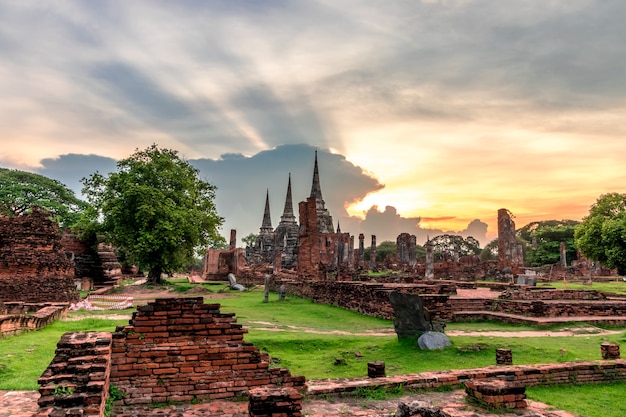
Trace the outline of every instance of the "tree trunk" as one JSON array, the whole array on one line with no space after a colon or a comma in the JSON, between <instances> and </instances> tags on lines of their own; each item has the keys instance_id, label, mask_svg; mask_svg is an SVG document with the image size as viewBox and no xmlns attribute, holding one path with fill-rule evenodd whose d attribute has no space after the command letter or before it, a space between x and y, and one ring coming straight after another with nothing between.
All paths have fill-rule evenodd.
<instances>
[{"instance_id":1,"label":"tree trunk","mask_svg":"<svg viewBox=\"0 0 626 417\"><path fill-rule=\"evenodd\" d=\"M162 268L160 266L156 266L149 269L148 278L147 283L153 285L162 283L161 276L162 272Z\"/></svg>"}]
</instances>

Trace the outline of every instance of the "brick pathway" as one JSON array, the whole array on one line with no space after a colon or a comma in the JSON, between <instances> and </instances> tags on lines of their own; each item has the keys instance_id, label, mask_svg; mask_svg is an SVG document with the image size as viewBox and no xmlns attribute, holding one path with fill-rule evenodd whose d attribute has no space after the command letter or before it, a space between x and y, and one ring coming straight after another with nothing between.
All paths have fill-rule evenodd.
<instances>
[{"instance_id":1,"label":"brick pathway","mask_svg":"<svg viewBox=\"0 0 626 417\"><path fill-rule=\"evenodd\" d=\"M513 414L509 413L497 414L493 412L482 412L466 404L463 400L464 395L462 390L444 393L431 392L383 401L376 401L345 397L340 397L322 400L315 399L305 401L303 408L303 415L310 417L344 417L348 416L371 417L389 417L394 415L399 401L409 402L417 399L430 401L434 404L453 417L560 417L578 417L573 414L557 410L553 410L545 404L529 401L529 408L522 413ZM248 417L248 405L246 401L238 402L215 401L205 404L199 404L175 405L158 408L146 406L118 407L114 410L114 416L119 417L241 417ZM38 410L37 399L40 394L36 391L0 391L0 417L31 417Z\"/></svg>"},{"instance_id":2,"label":"brick pathway","mask_svg":"<svg viewBox=\"0 0 626 417\"><path fill-rule=\"evenodd\" d=\"M37 400L40 394L36 391L0 391L0 417L30 417L39 410Z\"/></svg>"}]
</instances>

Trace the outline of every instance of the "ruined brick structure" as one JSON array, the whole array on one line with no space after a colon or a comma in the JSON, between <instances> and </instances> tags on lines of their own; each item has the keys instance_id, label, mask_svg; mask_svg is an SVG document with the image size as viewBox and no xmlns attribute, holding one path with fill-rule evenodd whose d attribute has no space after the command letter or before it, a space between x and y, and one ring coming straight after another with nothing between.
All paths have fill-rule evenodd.
<instances>
[{"instance_id":1,"label":"ruined brick structure","mask_svg":"<svg viewBox=\"0 0 626 417\"><path fill-rule=\"evenodd\" d=\"M0 217L0 300L7 301L43 302L51 301L64 302L77 300L78 296L74 279L74 264L65 252L61 242L61 236L57 224L49 219L49 214L44 210L34 207L31 213L27 215L13 217Z\"/></svg>"},{"instance_id":2,"label":"ruined brick structure","mask_svg":"<svg viewBox=\"0 0 626 417\"><path fill-rule=\"evenodd\" d=\"M119 263L113 251L109 251L105 245L96 245L96 242L89 242L81 239L75 234L69 231L64 231L62 236L61 243L65 251L74 262L75 276L78 279L86 278L92 280L95 285L104 283L108 278L110 271L120 268ZM113 255L113 260L110 255Z\"/></svg>"},{"instance_id":3,"label":"ruined brick structure","mask_svg":"<svg viewBox=\"0 0 626 417\"><path fill-rule=\"evenodd\" d=\"M522 246L517 242L515 224L511 217L510 212L506 209L498 209L498 256L499 266L501 270L510 269L511 273L517 275L520 271L524 264L523 257Z\"/></svg>"},{"instance_id":4,"label":"ruined brick structure","mask_svg":"<svg viewBox=\"0 0 626 417\"><path fill-rule=\"evenodd\" d=\"M283 213L280 221L274 232L274 247L277 254L280 258L280 267L287 269L295 269L297 262L299 226L294 215L291 188L291 176L289 175L287 191Z\"/></svg>"},{"instance_id":5,"label":"ruined brick structure","mask_svg":"<svg viewBox=\"0 0 626 417\"><path fill-rule=\"evenodd\" d=\"M325 278L327 272L348 273L355 267L354 238L348 233L342 233L339 224L335 233L332 217L325 205L321 189L318 163L316 151L315 156L311 193L307 200L299 203L299 225L294 215L291 188L291 177L289 177L284 209L280 222L276 229L272 229L269 201L269 190L266 196L266 200L262 224L255 244L246 248L246 259L250 262L258 264L265 263L273 266L275 272L285 270L297 270L300 276L313 279Z\"/></svg>"},{"instance_id":6,"label":"ruined brick structure","mask_svg":"<svg viewBox=\"0 0 626 417\"><path fill-rule=\"evenodd\" d=\"M230 234L230 245L229 249L208 249L204 256L202 276L209 279L222 278L226 278L230 272L237 276L239 272L245 265L245 260L244 249L236 247L236 230L231 229Z\"/></svg>"},{"instance_id":7,"label":"ruined brick structure","mask_svg":"<svg viewBox=\"0 0 626 417\"><path fill-rule=\"evenodd\" d=\"M274 246L275 242L274 230L272 226L269 201L269 189L266 193L266 198L264 212L261 226L257 237L253 247L250 248L246 251L246 255L251 262L256 264L265 263L272 264L275 258Z\"/></svg>"},{"instance_id":8,"label":"ruined brick structure","mask_svg":"<svg viewBox=\"0 0 626 417\"><path fill-rule=\"evenodd\" d=\"M416 236L408 233L401 233L396 240L396 253L400 261L401 265L405 265L410 268L414 268L417 262L417 249Z\"/></svg>"},{"instance_id":9,"label":"ruined brick structure","mask_svg":"<svg viewBox=\"0 0 626 417\"><path fill-rule=\"evenodd\" d=\"M220 313L220 304L204 304L201 296L196 298L160 299L138 309L129 325L119 329L113 336L112 350L111 383L126 393L125 404L141 404L157 402L189 402L195 399L219 399L236 397L247 393L251 388L269 385L303 388L305 378L292 376L286 368L269 368L269 357L252 344L244 342L243 336L248 330L237 324L233 313Z\"/></svg>"},{"instance_id":10,"label":"ruined brick structure","mask_svg":"<svg viewBox=\"0 0 626 417\"><path fill-rule=\"evenodd\" d=\"M327 271L337 271L340 276L343 271L349 271L353 270L354 256L349 246L351 241L349 233L329 233L321 232L318 228L317 208L316 199L309 197L306 202L299 202L300 226L298 256L298 276L315 279L325 279Z\"/></svg>"},{"instance_id":11,"label":"ruined brick structure","mask_svg":"<svg viewBox=\"0 0 626 417\"><path fill-rule=\"evenodd\" d=\"M110 385L114 385L124 397L120 402L127 405L175 402L209 401L215 399L230 399L250 394L251 409L255 409L255 414L275 406L288 414L271 414L298 416L301 409L302 392L305 388L305 378L291 375L286 368L269 368L269 355L260 352L253 344L244 342L243 337L247 330L237 323L233 313L221 313L219 304L204 304L201 296L196 298L160 299L139 308L128 326L122 326L115 332L68 332L61 337L52 361L39 380L41 396L39 400L40 410L34 417L57 416L102 416Z\"/></svg>"}]
</instances>

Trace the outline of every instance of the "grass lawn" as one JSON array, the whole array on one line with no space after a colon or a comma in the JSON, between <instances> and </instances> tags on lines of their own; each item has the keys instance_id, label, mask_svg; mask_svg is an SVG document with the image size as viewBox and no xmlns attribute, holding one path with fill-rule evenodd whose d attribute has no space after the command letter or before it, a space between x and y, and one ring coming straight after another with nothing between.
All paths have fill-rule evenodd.
<instances>
[{"instance_id":1,"label":"grass lawn","mask_svg":"<svg viewBox=\"0 0 626 417\"><path fill-rule=\"evenodd\" d=\"M547 283L538 283L537 287L552 287L558 289L581 290L593 290L618 294L626 294L626 283L620 277L614 281L593 282L592 285L585 285L580 282L560 281L554 281Z\"/></svg>"},{"instance_id":2,"label":"grass lawn","mask_svg":"<svg viewBox=\"0 0 626 417\"><path fill-rule=\"evenodd\" d=\"M63 333L71 331L113 331L118 324L127 324L129 320L110 320L86 317L78 321L57 321L41 330L8 337L0 338L0 390L38 390L37 380L52 360L57 343Z\"/></svg>"},{"instance_id":3,"label":"grass lawn","mask_svg":"<svg viewBox=\"0 0 626 417\"><path fill-rule=\"evenodd\" d=\"M626 389L626 382L615 382L615 383L592 385L561 385L546 387L527 387L526 392L528 398L548 404L560 409L566 410L581 416L590 417L619 417L626 416L626 401L623 401L623 395Z\"/></svg>"},{"instance_id":4,"label":"grass lawn","mask_svg":"<svg viewBox=\"0 0 626 417\"><path fill-rule=\"evenodd\" d=\"M623 332L609 335L590 334L576 337L522 337L515 338L480 336L451 336L452 346L441 351L421 351L414 342L398 342L391 321L362 316L357 313L291 296L280 302L277 294L271 293L269 302L264 304L262 287L246 292L225 291L224 298L206 298L204 302L221 304L221 312L234 312L239 322L250 329L244 339L270 354L275 366L287 367L295 375L303 375L310 379L362 377L367 375L367 361L385 360L387 375L411 373L426 371L483 367L495 364L495 348L512 348L514 364L548 363L600 359L600 345L603 341L624 344L626 337ZM67 321L57 321L43 330L0 339L0 390L38 389L37 379L49 364L61 335L68 331L85 331L94 330L113 331L117 325L126 324L134 309L121 311L99 312L70 312ZM514 326L490 322L475 323L449 323L447 330L484 331L516 331L537 330L530 326ZM224 286L206 285L213 292L224 292ZM102 315L125 315L125 319L109 320ZM541 401L542 390L530 391ZM345 358L341 365L334 365L336 358ZM554 404L560 408L569 409L566 405ZM552 388L546 388L546 395L550 395ZM609 417L614 415L603 413L602 417ZM189 284L175 283L174 287ZM558 387L564 390L577 387ZM601 389L592 385L591 390ZM193 292L183 294L191 296Z\"/></svg>"}]
</instances>

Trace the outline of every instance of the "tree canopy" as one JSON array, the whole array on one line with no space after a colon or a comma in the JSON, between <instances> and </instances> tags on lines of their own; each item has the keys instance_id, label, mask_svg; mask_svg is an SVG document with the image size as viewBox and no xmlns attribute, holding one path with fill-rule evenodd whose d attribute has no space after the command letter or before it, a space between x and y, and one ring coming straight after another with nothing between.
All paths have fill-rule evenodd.
<instances>
[{"instance_id":1,"label":"tree canopy","mask_svg":"<svg viewBox=\"0 0 626 417\"><path fill-rule=\"evenodd\" d=\"M461 235L443 234L430 239L430 243L433 247L433 252L436 256L441 258L450 255L454 252L457 252L459 256L466 256L477 255L481 253L480 244L477 239L470 236L464 239Z\"/></svg>"},{"instance_id":2,"label":"tree canopy","mask_svg":"<svg viewBox=\"0 0 626 417\"><path fill-rule=\"evenodd\" d=\"M96 173L82 180L84 187L83 192L95 209L91 217L98 222L100 232L104 233L105 239L122 252L127 262L137 265L142 269L149 271L149 282L158 283L162 273L169 273L180 269L193 262L195 249L222 243L223 239L218 232L224 219L217 214L214 202L216 187L200 179L198 170L179 157L177 151L160 148L155 144L144 150L137 150L129 157L117 162L117 171L106 176Z\"/></svg>"},{"instance_id":3,"label":"tree canopy","mask_svg":"<svg viewBox=\"0 0 626 417\"><path fill-rule=\"evenodd\" d=\"M566 258L570 261L577 258L577 247L574 240L574 235L575 229L579 222L574 220L549 220L543 221L532 222L517 230L517 236L524 244L525 264L529 266L540 266L548 264L554 264L560 262L560 243L564 242L566 246Z\"/></svg>"},{"instance_id":4,"label":"tree canopy","mask_svg":"<svg viewBox=\"0 0 626 417\"><path fill-rule=\"evenodd\" d=\"M383 241L376 246L376 257L375 262L384 262L387 256L396 254L396 243L391 241ZM369 247L364 249L364 257L367 261L370 259L371 247Z\"/></svg>"},{"instance_id":5,"label":"tree canopy","mask_svg":"<svg viewBox=\"0 0 626 417\"><path fill-rule=\"evenodd\" d=\"M593 261L597 261L610 268L617 268L619 275L626 275L626 194L610 193L599 197L595 204L591 206L589 213L575 230L575 240L578 247L584 256Z\"/></svg>"},{"instance_id":6,"label":"tree canopy","mask_svg":"<svg viewBox=\"0 0 626 417\"><path fill-rule=\"evenodd\" d=\"M9 216L17 216L27 214L33 206L39 206L51 213L51 218L62 227L69 227L76 223L82 211L86 208L87 204L76 197L74 192L60 182L38 174L23 171L0 168L0 215Z\"/></svg>"}]
</instances>

